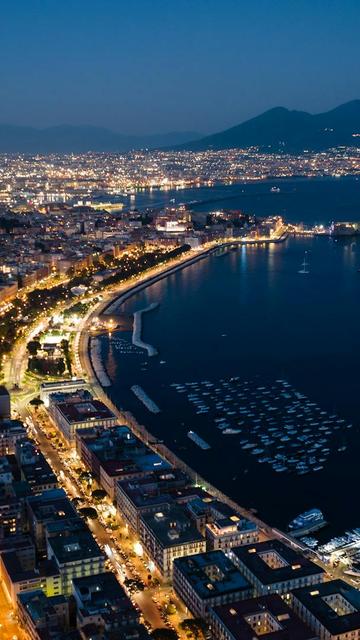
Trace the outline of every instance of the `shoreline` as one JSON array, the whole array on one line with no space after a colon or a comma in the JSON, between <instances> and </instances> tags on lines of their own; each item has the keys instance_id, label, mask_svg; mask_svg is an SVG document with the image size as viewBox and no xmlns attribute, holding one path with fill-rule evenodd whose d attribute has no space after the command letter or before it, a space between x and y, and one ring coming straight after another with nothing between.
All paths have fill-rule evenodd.
<instances>
[{"instance_id":1,"label":"shoreline","mask_svg":"<svg viewBox=\"0 0 360 640\"><path fill-rule=\"evenodd\" d=\"M148 446L171 464L185 473L198 485L203 486L210 494L226 503L240 515L254 522L258 525L260 532L271 538L277 538L284 541L291 546L301 551L308 551L307 547L289 534L269 525L240 505L232 498L224 493L220 489L204 478L194 469L172 451L163 443L159 442L157 437L152 434L145 425L140 424L130 411L122 409L115 405L102 384L92 361L89 350L90 336L86 328L86 324L81 330L77 348L79 350L77 355L82 369L86 374L90 385L94 392L110 409L121 422L127 424L136 436ZM228 246L232 244L241 244L228 241L205 250L196 256L189 258L174 266L166 268L158 274L149 276L142 282L135 284L130 284L123 292L114 292L112 299L107 302L100 313L106 315L112 312L132 296L158 281L215 253L219 248ZM96 307L86 320L88 322L96 312ZM274 242L283 242L288 237L284 236ZM264 244L263 240L257 244ZM105 304L101 302L100 307Z\"/></svg>"}]
</instances>

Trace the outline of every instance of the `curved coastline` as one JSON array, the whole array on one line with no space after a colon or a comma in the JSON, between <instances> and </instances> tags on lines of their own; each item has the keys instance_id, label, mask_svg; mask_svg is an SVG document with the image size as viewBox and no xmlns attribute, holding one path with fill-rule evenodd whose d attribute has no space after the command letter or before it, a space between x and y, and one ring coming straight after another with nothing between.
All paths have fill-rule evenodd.
<instances>
[{"instance_id":1,"label":"curved coastline","mask_svg":"<svg viewBox=\"0 0 360 640\"><path fill-rule=\"evenodd\" d=\"M93 365L89 350L90 337L85 326L81 332L78 345L78 356L83 370L87 375L94 392L111 410L121 422L127 424L138 438L174 466L185 472L196 484L204 487L210 494L226 503L240 515L253 521L266 536L283 540L288 544L302 551L308 550L306 546L286 533L262 521L251 511L247 510L204 478L200 476L196 470L192 468L149 431L145 425L139 424L131 412L119 408L112 401L101 382ZM213 254L221 248L234 244L243 244L239 242L229 241L208 249L197 255L183 261L179 264L165 269L158 274L150 276L140 283L130 285L124 292L119 293L115 292L111 300L100 304L102 314L107 315L115 311L124 302L142 290L164 278ZM87 321L97 312L96 308L89 316ZM283 242L287 236L275 241Z\"/></svg>"}]
</instances>

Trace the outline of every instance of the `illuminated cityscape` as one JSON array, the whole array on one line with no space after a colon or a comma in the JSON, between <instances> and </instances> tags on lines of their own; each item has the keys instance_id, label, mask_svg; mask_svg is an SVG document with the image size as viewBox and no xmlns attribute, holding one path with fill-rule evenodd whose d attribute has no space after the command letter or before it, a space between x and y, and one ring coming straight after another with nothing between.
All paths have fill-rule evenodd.
<instances>
[{"instance_id":1,"label":"illuminated cityscape","mask_svg":"<svg viewBox=\"0 0 360 640\"><path fill-rule=\"evenodd\" d=\"M25 211L53 203L63 203L90 202L95 198L109 203L109 199L135 189L160 187L164 189L220 184L231 184L239 181L262 180L269 177L284 178L294 176L342 176L358 174L360 169L360 153L357 147L331 149L325 152L309 152L298 155L263 153L256 148L198 152L184 151L136 151L125 154L93 154L48 156L12 155L0 155L0 203Z\"/></svg>"},{"instance_id":2,"label":"illuminated cityscape","mask_svg":"<svg viewBox=\"0 0 360 640\"><path fill-rule=\"evenodd\" d=\"M0 49L2 63L0 135L0 640L360 640L360 514L357 501L360 446L359 396L360 166L359 1L302 3L199 0L175 2L26 2L19 0L2 6Z\"/></svg>"}]
</instances>

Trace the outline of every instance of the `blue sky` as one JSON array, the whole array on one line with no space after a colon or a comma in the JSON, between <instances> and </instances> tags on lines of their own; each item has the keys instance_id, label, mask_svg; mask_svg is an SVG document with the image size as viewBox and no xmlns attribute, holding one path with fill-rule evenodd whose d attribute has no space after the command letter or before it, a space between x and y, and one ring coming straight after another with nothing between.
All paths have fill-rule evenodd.
<instances>
[{"instance_id":1,"label":"blue sky","mask_svg":"<svg viewBox=\"0 0 360 640\"><path fill-rule=\"evenodd\" d=\"M126 133L150 133L180 130L215 131L233 125L266 109L278 105L318 112L360 96L360 0L165 0L2 0L0 20L0 122L46 126L63 123L100 125Z\"/></svg>"}]
</instances>

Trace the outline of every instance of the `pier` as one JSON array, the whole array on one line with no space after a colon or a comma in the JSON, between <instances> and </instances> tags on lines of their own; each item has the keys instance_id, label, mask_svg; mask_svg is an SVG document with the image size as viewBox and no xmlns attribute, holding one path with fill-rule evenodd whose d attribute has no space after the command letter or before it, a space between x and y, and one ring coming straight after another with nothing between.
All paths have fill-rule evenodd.
<instances>
[{"instance_id":1,"label":"pier","mask_svg":"<svg viewBox=\"0 0 360 640\"><path fill-rule=\"evenodd\" d=\"M135 395L144 405L149 411L155 414L156 414L160 413L160 409L156 404L146 393L141 386L137 385L132 385L131 390Z\"/></svg>"},{"instance_id":2,"label":"pier","mask_svg":"<svg viewBox=\"0 0 360 640\"><path fill-rule=\"evenodd\" d=\"M209 444L204 440L196 433L194 431L190 430L187 434L188 437L203 450L207 450L211 448Z\"/></svg>"},{"instance_id":3,"label":"pier","mask_svg":"<svg viewBox=\"0 0 360 640\"><path fill-rule=\"evenodd\" d=\"M159 306L159 303L152 303L147 307L141 310L136 311L133 315L134 319L133 326L132 341L133 345L146 350L149 357L158 355L156 348L149 344L145 343L142 339L142 318L143 314L151 311L155 309Z\"/></svg>"}]
</instances>

